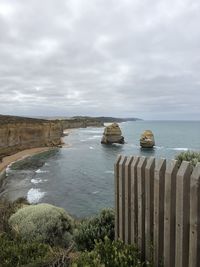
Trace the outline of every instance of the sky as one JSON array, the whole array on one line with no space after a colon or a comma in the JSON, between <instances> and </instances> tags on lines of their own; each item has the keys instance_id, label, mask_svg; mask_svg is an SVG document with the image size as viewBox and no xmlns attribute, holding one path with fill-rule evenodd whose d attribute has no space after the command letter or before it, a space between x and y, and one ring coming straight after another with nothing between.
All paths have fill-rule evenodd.
<instances>
[{"instance_id":1,"label":"sky","mask_svg":"<svg viewBox=\"0 0 200 267\"><path fill-rule=\"evenodd\" d=\"M6 114L28 116L67 116L82 115L101 116L134 117L150 120L200 120L200 0L52 0L0 0L0 114Z\"/></svg>"}]
</instances>

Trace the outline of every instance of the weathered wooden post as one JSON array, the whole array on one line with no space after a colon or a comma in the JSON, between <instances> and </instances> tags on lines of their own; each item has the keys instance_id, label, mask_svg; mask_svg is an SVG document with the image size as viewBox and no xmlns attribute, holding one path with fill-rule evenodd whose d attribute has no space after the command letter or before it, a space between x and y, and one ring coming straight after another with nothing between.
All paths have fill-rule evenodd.
<instances>
[{"instance_id":1,"label":"weathered wooden post","mask_svg":"<svg viewBox=\"0 0 200 267\"><path fill-rule=\"evenodd\" d=\"M145 257L145 168L147 160L146 157L141 157L138 164L137 169L137 177L138 201L138 247L141 252L142 259L146 258Z\"/></svg>"},{"instance_id":2,"label":"weathered wooden post","mask_svg":"<svg viewBox=\"0 0 200 267\"><path fill-rule=\"evenodd\" d=\"M190 184L191 166L189 162L183 161L178 171L177 175L176 198L176 238L175 261L175 266L178 267L188 267L189 259L189 225L190 203Z\"/></svg>"},{"instance_id":3,"label":"weathered wooden post","mask_svg":"<svg viewBox=\"0 0 200 267\"><path fill-rule=\"evenodd\" d=\"M151 260L152 249L151 249L153 241L153 221L154 201L154 178L155 162L155 158L152 157L147 160L147 164L145 170L145 239L146 237L145 244L145 255L147 260Z\"/></svg>"},{"instance_id":4,"label":"weathered wooden post","mask_svg":"<svg viewBox=\"0 0 200 267\"><path fill-rule=\"evenodd\" d=\"M190 227L189 246L189 267L198 267L200 264L200 163L197 163L196 167L195 168L192 173L190 183Z\"/></svg>"},{"instance_id":5,"label":"weathered wooden post","mask_svg":"<svg viewBox=\"0 0 200 267\"><path fill-rule=\"evenodd\" d=\"M118 156L114 165L114 170L115 186L115 239L117 240L119 237L119 163L121 159L121 155L118 155Z\"/></svg>"},{"instance_id":6,"label":"weathered wooden post","mask_svg":"<svg viewBox=\"0 0 200 267\"><path fill-rule=\"evenodd\" d=\"M119 163L119 238L124 241L125 239L125 178L124 180L125 172L125 165L127 158L126 156L122 156Z\"/></svg>"},{"instance_id":7,"label":"weathered wooden post","mask_svg":"<svg viewBox=\"0 0 200 267\"><path fill-rule=\"evenodd\" d=\"M137 166L139 161L139 157L137 156L135 156L132 162L131 167L131 244L135 244L137 243L138 231L138 199L137 180Z\"/></svg>"},{"instance_id":8,"label":"weathered wooden post","mask_svg":"<svg viewBox=\"0 0 200 267\"><path fill-rule=\"evenodd\" d=\"M161 261L163 257L163 249L164 229L164 188L165 182L164 184L165 179L166 159L162 159L157 162L155 170L154 179L154 233L153 240L154 263L155 267L157 267L161 266Z\"/></svg>"},{"instance_id":9,"label":"weathered wooden post","mask_svg":"<svg viewBox=\"0 0 200 267\"><path fill-rule=\"evenodd\" d=\"M165 194L164 203L165 201L164 210L164 266L167 267L175 267L175 226L176 204L176 177L178 169L178 165L176 160L171 160L167 165L165 176Z\"/></svg>"},{"instance_id":10,"label":"weathered wooden post","mask_svg":"<svg viewBox=\"0 0 200 267\"><path fill-rule=\"evenodd\" d=\"M130 236L131 230L131 164L133 160L133 157L128 157L126 162L125 165L125 242L126 244L130 244L131 240L131 234Z\"/></svg>"}]
</instances>

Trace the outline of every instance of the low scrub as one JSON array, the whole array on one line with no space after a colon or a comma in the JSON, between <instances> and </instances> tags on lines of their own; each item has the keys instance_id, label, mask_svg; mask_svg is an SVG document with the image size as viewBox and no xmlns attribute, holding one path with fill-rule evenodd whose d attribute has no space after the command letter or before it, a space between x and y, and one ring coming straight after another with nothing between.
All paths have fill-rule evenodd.
<instances>
[{"instance_id":1,"label":"low scrub","mask_svg":"<svg viewBox=\"0 0 200 267\"><path fill-rule=\"evenodd\" d=\"M182 152L175 157L175 158L178 162L178 166L180 166L182 162L182 161L186 161L190 162L193 167L195 167L198 162L200 162L200 152L188 151L186 152Z\"/></svg>"},{"instance_id":2,"label":"low scrub","mask_svg":"<svg viewBox=\"0 0 200 267\"><path fill-rule=\"evenodd\" d=\"M19 209L25 206L29 205L29 204L25 198L20 198L13 202L10 202L4 199L1 199L0 204L0 233L3 232L9 232L10 230L9 226L8 221L11 215L13 214Z\"/></svg>"},{"instance_id":3,"label":"low scrub","mask_svg":"<svg viewBox=\"0 0 200 267\"><path fill-rule=\"evenodd\" d=\"M144 266L144 262L141 262L140 258L140 254L137 248L133 245L126 245L121 241L113 241L105 237L104 241L97 242L94 248L95 249L90 252L84 252L79 255L72 265L72 267L86 267L84 266L91 267L140 267L145 266L154 267L150 263L146 262Z\"/></svg>"},{"instance_id":4,"label":"low scrub","mask_svg":"<svg viewBox=\"0 0 200 267\"><path fill-rule=\"evenodd\" d=\"M104 240L105 236L112 240L114 239L114 210L112 209L103 209L100 214L91 218L87 220L82 221L78 226L75 232L74 239L77 245L77 248L82 251L87 250L91 250L93 249L95 244L95 240L98 241Z\"/></svg>"},{"instance_id":5,"label":"low scrub","mask_svg":"<svg viewBox=\"0 0 200 267\"><path fill-rule=\"evenodd\" d=\"M48 204L40 204L36 205L32 205L19 209L16 213L11 216L9 220L9 224L11 228L13 233L17 236L19 236L22 240L27 241L35 241L45 243L52 245L57 245L67 247L71 244L73 229L73 219L68 215L64 209L56 207L52 205Z\"/></svg>"},{"instance_id":6,"label":"low scrub","mask_svg":"<svg viewBox=\"0 0 200 267\"><path fill-rule=\"evenodd\" d=\"M44 263L48 260L48 262L51 254L50 246L36 242L25 242L19 239L12 239L5 234L0 234L0 266L3 267L28 266L36 267L42 267Z\"/></svg>"}]
</instances>

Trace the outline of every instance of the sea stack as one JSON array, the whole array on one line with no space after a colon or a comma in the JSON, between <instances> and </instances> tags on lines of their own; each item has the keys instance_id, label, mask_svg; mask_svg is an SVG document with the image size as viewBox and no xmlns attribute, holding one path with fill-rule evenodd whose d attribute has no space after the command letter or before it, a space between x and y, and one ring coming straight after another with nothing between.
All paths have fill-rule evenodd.
<instances>
[{"instance_id":1,"label":"sea stack","mask_svg":"<svg viewBox=\"0 0 200 267\"><path fill-rule=\"evenodd\" d=\"M153 148L153 147L155 144L154 136L151 130L145 130L142 134L140 140L140 146L143 148Z\"/></svg>"},{"instance_id":2,"label":"sea stack","mask_svg":"<svg viewBox=\"0 0 200 267\"><path fill-rule=\"evenodd\" d=\"M118 124L116 123L112 123L112 124L105 127L103 135L101 142L103 144L111 144L115 143L124 144L124 136L123 138L121 130Z\"/></svg>"}]
</instances>

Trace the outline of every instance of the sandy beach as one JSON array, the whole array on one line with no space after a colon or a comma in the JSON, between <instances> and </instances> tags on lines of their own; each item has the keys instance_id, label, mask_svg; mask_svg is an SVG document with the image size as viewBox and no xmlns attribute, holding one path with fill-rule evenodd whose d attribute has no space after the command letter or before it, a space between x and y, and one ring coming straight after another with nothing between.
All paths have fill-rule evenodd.
<instances>
[{"instance_id":1,"label":"sandy beach","mask_svg":"<svg viewBox=\"0 0 200 267\"><path fill-rule=\"evenodd\" d=\"M49 147L39 147L37 148L33 148L24 150L10 156L5 157L3 158L1 163L0 164L0 173L4 171L7 166L13 162L14 162L23 158L37 154L43 152L47 151L53 148Z\"/></svg>"}]
</instances>

